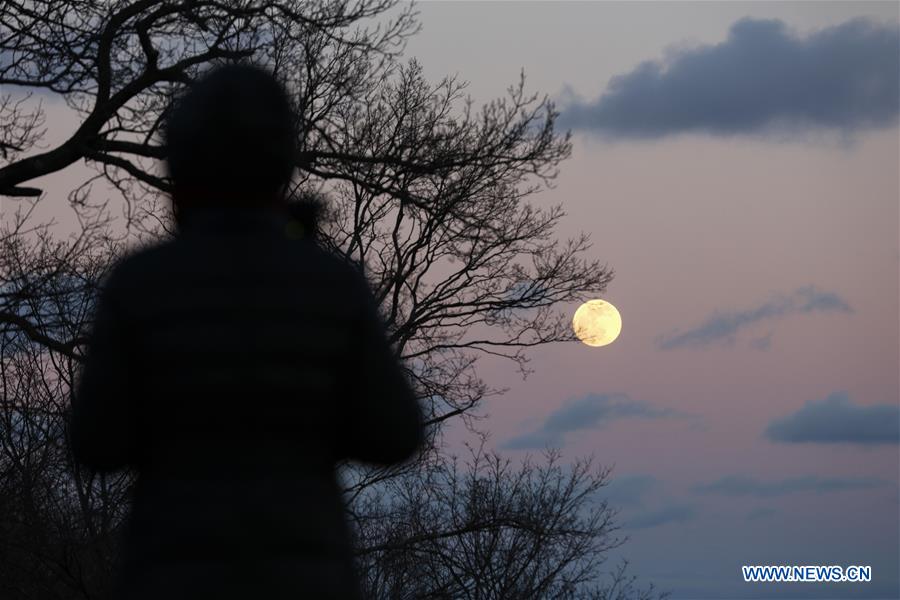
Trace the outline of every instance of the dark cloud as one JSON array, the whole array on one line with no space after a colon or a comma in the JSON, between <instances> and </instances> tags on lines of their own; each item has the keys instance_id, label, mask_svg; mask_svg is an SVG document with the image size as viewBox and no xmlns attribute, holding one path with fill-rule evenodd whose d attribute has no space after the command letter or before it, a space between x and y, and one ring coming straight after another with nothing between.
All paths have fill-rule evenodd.
<instances>
[{"instance_id":1,"label":"dark cloud","mask_svg":"<svg viewBox=\"0 0 900 600\"><path fill-rule=\"evenodd\" d=\"M765 431L765 436L773 441L793 443L849 443L869 445L882 444L898 444L900 440L900 407L896 404L862 405L853 403L846 392L835 392L820 401L809 401L795 413L771 422Z\"/></svg>"},{"instance_id":2,"label":"dark cloud","mask_svg":"<svg viewBox=\"0 0 900 600\"><path fill-rule=\"evenodd\" d=\"M675 504L658 509L638 514L625 522L624 527L628 529L641 529L659 526L664 524L682 522L688 521L694 518L696 514L696 510L693 506L684 504Z\"/></svg>"},{"instance_id":3,"label":"dark cloud","mask_svg":"<svg viewBox=\"0 0 900 600\"><path fill-rule=\"evenodd\" d=\"M650 419L677 416L687 416L670 409L657 408L645 402L633 400L624 394L588 394L587 396L567 402L564 406L549 415L541 426L533 431L516 437L506 442L503 447L509 449L517 449L559 447L563 445L564 434L580 430L601 428L611 421L626 418L639 418Z\"/></svg>"},{"instance_id":4,"label":"dark cloud","mask_svg":"<svg viewBox=\"0 0 900 600\"><path fill-rule=\"evenodd\" d=\"M768 507L762 507L751 510L746 517L748 521L758 520L762 519L769 518L775 515L778 511L772 508Z\"/></svg>"},{"instance_id":5,"label":"dark cloud","mask_svg":"<svg viewBox=\"0 0 900 600\"><path fill-rule=\"evenodd\" d=\"M659 347L664 350L685 347L703 347L716 342L733 342L734 336L739 330L760 322L795 314L802 314L814 312L838 312L849 313L853 312L849 305L834 293L820 291L812 285L799 289L789 296L778 295L758 307L742 311L728 312L717 312L695 328L663 336L659 340ZM758 348L768 348L771 340L763 337L764 343L757 340L751 344Z\"/></svg>"},{"instance_id":6,"label":"dark cloud","mask_svg":"<svg viewBox=\"0 0 900 600\"><path fill-rule=\"evenodd\" d=\"M759 338L750 341L750 346L758 350L764 351L768 351L771 346L771 342L772 332L769 332L768 334Z\"/></svg>"},{"instance_id":7,"label":"dark cloud","mask_svg":"<svg viewBox=\"0 0 900 600\"><path fill-rule=\"evenodd\" d=\"M621 508L641 507L648 492L657 487L659 482L655 477L648 475L631 475L613 478L603 491L603 496L612 507Z\"/></svg>"},{"instance_id":8,"label":"dark cloud","mask_svg":"<svg viewBox=\"0 0 900 600\"><path fill-rule=\"evenodd\" d=\"M747 17L734 23L725 42L671 52L664 61L644 61L630 72L612 77L604 94L594 102L573 101L563 110L560 122L562 127L586 130L606 137L653 138L684 132L698 132L725 135L797 130L815 127L835 128L846 133L853 130L891 125L897 120L899 99L898 76L900 69L900 27L895 23L881 23L861 17L802 37L793 34L781 20L760 20Z\"/></svg>"},{"instance_id":9,"label":"dark cloud","mask_svg":"<svg viewBox=\"0 0 900 600\"><path fill-rule=\"evenodd\" d=\"M807 476L790 478L773 481L761 481L752 477L734 475L724 477L710 483L696 485L693 489L698 494L716 494L734 496L772 497L801 492L813 492L819 494L851 490L868 489L884 486L887 482L876 478L839 478L824 478L816 476Z\"/></svg>"},{"instance_id":10,"label":"dark cloud","mask_svg":"<svg viewBox=\"0 0 900 600\"><path fill-rule=\"evenodd\" d=\"M642 529L691 520L698 513L694 505L681 502L669 497L662 490L663 482L650 475L631 475L614 478L602 493L609 506L625 515L621 520L624 528L631 529Z\"/></svg>"},{"instance_id":11,"label":"dark cloud","mask_svg":"<svg viewBox=\"0 0 900 600\"><path fill-rule=\"evenodd\" d=\"M27 81L34 81L33 74L37 69L34 65L34 61L23 57L6 48L0 48L0 72L4 72L6 78ZM45 102L54 102L62 100L62 95L44 86L26 85L10 85L5 85L4 93L11 93L14 100L31 96L38 98ZM56 75L63 69L64 65L56 65ZM12 68L12 64L22 65L16 68Z\"/></svg>"}]
</instances>

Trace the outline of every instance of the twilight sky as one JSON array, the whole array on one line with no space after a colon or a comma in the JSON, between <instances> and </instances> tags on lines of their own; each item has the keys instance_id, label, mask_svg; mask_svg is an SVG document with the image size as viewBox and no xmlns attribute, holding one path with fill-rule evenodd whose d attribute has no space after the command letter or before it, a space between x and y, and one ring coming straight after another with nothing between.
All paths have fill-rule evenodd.
<instances>
[{"instance_id":1,"label":"twilight sky","mask_svg":"<svg viewBox=\"0 0 900 600\"><path fill-rule=\"evenodd\" d=\"M481 428L491 431L491 445L517 460L548 445L561 447L568 459L590 454L616 469L606 497L621 509L619 520L630 540L618 553L630 559L634 573L681 598L897 598L900 532L898 476L900 297L898 71L898 2L621 2L427 2L418 5L423 29L409 44L406 55L418 58L430 80L457 73L477 103L501 96L524 68L529 89L558 99L563 124L574 132L574 156L563 164L556 188L533 198L536 205L564 204L560 237L589 231L595 244L591 253L617 272L605 296L623 315L623 333L611 346L553 345L531 351L533 373L524 382L509 362L484 358L480 373L491 387L510 387L506 395L486 400ZM867 584L746 584L740 574L742 564L872 565L873 581ZM77 124L60 103L48 106L48 145L69 135ZM69 169L40 182L61 195L83 180L83 170ZM59 217L59 203L43 202L35 217ZM465 430L450 431L450 442L462 452Z\"/></svg>"},{"instance_id":2,"label":"twilight sky","mask_svg":"<svg viewBox=\"0 0 900 600\"><path fill-rule=\"evenodd\" d=\"M568 213L559 234L591 233L594 254L617 272L604 298L616 304L624 319L621 337L609 347L593 348L577 343L540 348L531 354L534 372L524 382L509 362L485 360L480 371L488 384L511 388L485 405L492 446L517 459L548 445L561 447L568 459L593 453L600 463L614 465L614 482L606 489L630 540L621 550L637 574L682 598L898 598L898 489L900 245L898 241L898 66L900 7L896 2L480 3L427 2L419 6L423 29L407 48L432 79L457 72L477 102L499 97L524 68L529 89L556 97L564 126L574 131L574 156L563 164L557 187L533 199L537 205L562 203ZM867 584L748 584L740 577L742 564L872 565L873 581ZM451 439L460 446L466 435L459 429Z\"/></svg>"}]
</instances>

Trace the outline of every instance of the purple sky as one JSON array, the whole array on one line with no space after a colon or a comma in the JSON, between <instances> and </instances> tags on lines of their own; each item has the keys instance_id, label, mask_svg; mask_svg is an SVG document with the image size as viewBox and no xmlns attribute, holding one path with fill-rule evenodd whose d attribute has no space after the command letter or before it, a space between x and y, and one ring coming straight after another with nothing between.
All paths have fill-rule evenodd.
<instances>
[{"instance_id":1,"label":"purple sky","mask_svg":"<svg viewBox=\"0 0 900 600\"><path fill-rule=\"evenodd\" d=\"M604 297L616 305L623 318L623 332L614 344L596 349L577 343L539 348L530 354L535 372L524 382L509 362L486 358L479 371L489 385L511 389L484 404L491 444L515 459L549 444L561 447L568 459L590 454L616 469L608 494L631 541L620 551L632 561L633 572L682 598L897 598L898 588L898 470L898 365L900 252L898 210L897 35L900 7L896 2L713 3L428 3L419 6L423 30L407 47L433 81L456 72L479 103L502 95L524 67L529 89L558 98L567 124L575 132L573 157L563 165L557 188L533 198L539 205L563 204L567 212L559 236L593 235L592 254L617 272ZM871 564L872 584L744 584L741 564ZM48 145L69 135L77 123L59 102L48 107ZM85 171L76 167L41 181L56 198L82 180ZM57 202L44 202L35 216L64 218ZM461 451L465 432L457 428L448 438Z\"/></svg>"},{"instance_id":2,"label":"purple sky","mask_svg":"<svg viewBox=\"0 0 900 600\"><path fill-rule=\"evenodd\" d=\"M617 306L623 317L622 335L612 345L594 349L578 343L540 348L531 354L534 372L524 382L509 363L485 359L481 372L488 383L510 391L485 403L492 446L519 458L548 444L561 447L569 459L588 454L616 467L609 494L631 541L621 549L637 573L682 598L898 597L898 278L900 251L898 243L897 3L640 3L427 3L420 6L423 29L408 48L432 79L458 72L478 102L502 95L524 67L530 88L558 98L564 121L575 133L574 157L563 165L557 188L535 198L536 205L563 203L568 214L559 233L572 237L583 229L593 235L593 254L617 271L605 297ZM871 564L872 584L745 584L740 576L741 564ZM460 445L465 432L457 430L452 442Z\"/></svg>"}]
</instances>

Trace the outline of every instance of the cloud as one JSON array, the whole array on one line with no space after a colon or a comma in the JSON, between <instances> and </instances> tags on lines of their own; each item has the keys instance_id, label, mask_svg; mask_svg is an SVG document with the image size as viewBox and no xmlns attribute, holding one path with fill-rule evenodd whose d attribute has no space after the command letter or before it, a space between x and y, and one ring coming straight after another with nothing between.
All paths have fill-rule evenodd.
<instances>
[{"instance_id":1,"label":"cloud","mask_svg":"<svg viewBox=\"0 0 900 600\"><path fill-rule=\"evenodd\" d=\"M604 497L610 507L625 514L627 518L622 519L623 527L630 529L642 529L691 520L696 516L697 511L695 506L672 499L662 492L662 482L654 476L646 475L631 475L615 478L604 489ZM645 507L648 496L654 496L650 500L650 507Z\"/></svg>"},{"instance_id":2,"label":"cloud","mask_svg":"<svg viewBox=\"0 0 900 600\"><path fill-rule=\"evenodd\" d=\"M693 519L696 514L696 510L693 506L684 504L674 504L657 510L649 511L640 514L624 522L623 527L630 529L642 529L659 526L670 523L683 522Z\"/></svg>"},{"instance_id":3,"label":"cloud","mask_svg":"<svg viewBox=\"0 0 900 600\"><path fill-rule=\"evenodd\" d=\"M697 494L717 494L729 496L773 497L802 492L812 492L819 494L834 492L874 488L883 486L888 482L877 478L839 478L824 478L816 476L804 476L766 482L751 477L736 475L730 475L709 483L699 484L692 488Z\"/></svg>"},{"instance_id":4,"label":"cloud","mask_svg":"<svg viewBox=\"0 0 900 600\"><path fill-rule=\"evenodd\" d=\"M697 348L706 346L716 342L733 342L734 335L740 330L760 322L795 314L805 314L813 312L834 312L853 313L851 307L836 294L821 291L811 285L799 289L789 296L777 295L758 307L742 311L730 312L717 312L695 328L685 331L662 336L659 340L659 347L664 350L684 347ZM770 342L766 340L763 344L758 340L752 343L756 348L767 348Z\"/></svg>"},{"instance_id":5,"label":"cloud","mask_svg":"<svg viewBox=\"0 0 900 600\"><path fill-rule=\"evenodd\" d=\"M764 336L750 341L750 346L755 349L763 351L769 350L771 346L771 340L773 332L769 332L768 334Z\"/></svg>"},{"instance_id":6,"label":"cloud","mask_svg":"<svg viewBox=\"0 0 900 600\"><path fill-rule=\"evenodd\" d=\"M556 447L562 446L565 434L581 430L601 428L611 421L626 418L638 418L651 419L678 416L688 416L670 409L658 408L645 402L632 400L625 394L589 394L581 398L568 401L564 406L549 415L541 426L531 432L513 438L502 445L503 448L512 449L544 448L549 446Z\"/></svg>"},{"instance_id":7,"label":"cloud","mask_svg":"<svg viewBox=\"0 0 900 600\"><path fill-rule=\"evenodd\" d=\"M892 125L898 116L898 72L900 68L900 27L895 23L882 23L861 17L800 37L791 32L783 21L745 18L733 23L724 43L670 51L664 61L644 61L631 71L611 78L604 94L591 103L573 99L562 112L560 126L589 131L600 136L645 139L686 132L700 132L721 135L760 133L821 127L848 131Z\"/></svg>"},{"instance_id":8,"label":"cloud","mask_svg":"<svg viewBox=\"0 0 900 600\"><path fill-rule=\"evenodd\" d=\"M632 475L613 478L604 489L603 494L609 505L618 508L626 508L639 507L643 505L644 497L650 490L658 486L658 481L655 477L648 475Z\"/></svg>"},{"instance_id":9,"label":"cloud","mask_svg":"<svg viewBox=\"0 0 900 600\"><path fill-rule=\"evenodd\" d=\"M747 515L746 518L749 522L750 521L762 519L769 518L775 515L778 511L772 508L768 507L762 507L751 510Z\"/></svg>"},{"instance_id":10,"label":"cloud","mask_svg":"<svg viewBox=\"0 0 900 600\"><path fill-rule=\"evenodd\" d=\"M25 81L34 81L33 76L35 62L30 54L24 55L21 51L17 53L5 48L0 48L0 70L10 79L17 79ZM26 85L16 85L8 84L4 92L12 94L14 101L23 98L30 94L46 102L47 100L54 102L63 98L60 94L44 86ZM64 70L67 65L55 65L57 74Z\"/></svg>"},{"instance_id":11,"label":"cloud","mask_svg":"<svg viewBox=\"0 0 900 600\"><path fill-rule=\"evenodd\" d=\"M834 392L821 401L810 401L794 413L782 418L773 420L765 430L765 436L772 441L792 443L849 443L869 445L900 443L900 407L896 404L862 405L854 404L846 392Z\"/></svg>"}]
</instances>

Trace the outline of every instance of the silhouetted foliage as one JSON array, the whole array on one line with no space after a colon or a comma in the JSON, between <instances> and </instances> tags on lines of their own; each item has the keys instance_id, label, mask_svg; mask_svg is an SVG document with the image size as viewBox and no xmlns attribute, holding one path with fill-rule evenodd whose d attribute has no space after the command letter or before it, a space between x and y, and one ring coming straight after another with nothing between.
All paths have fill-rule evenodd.
<instances>
[{"instance_id":1,"label":"silhouetted foliage","mask_svg":"<svg viewBox=\"0 0 900 600\"><path fill-rule=\"evenodd\" d=\"M132 245L163 239L175 231L166 203L172 184L159 166L166 153L159 132L172 98L210 65L250 60L274 70L289 89L301 118L292 189L294 219L325 248L363 267L380 306L394 346L416 388L429 424L429 449L419 462L385 470L348 464L341 470L368 587L375 597L391 597L405 585L435 597L539 597L548 589L557 597L648 598L622 571L603 592L598 567L605 551L615 545L610 514L601 503L599 520L584 515L599 481L574 466L567 480L553 463L513 470L496 458L481 456L461 472L446 457L439 438L443 424L457 417L474 430L480 401L502 391L482 381L476 368L479 355L505 356L526 374L528 347L574 339L561 305L602 292L613 272L585 255L591 244L586 234L563 242L554 233L564 211L531 205L528 198L553 183L559 164L572 152L568 137L554 132L556 114L549 100L527 93L523 76L503 97L476 109L456 78L427 82L418 63L399 59L405 40L418 29L412 7L390 0L258 2L49 0L28 2L12 0L0 9L0 199L21 208L21 218L7 218L0 236L0 558L0 594L5 598L96 598L104 596L118 527L127 508L132 478L128 471L107 476L83 471L68 456L63 420L104 272ZM56 240L45 225L29 225L29 206L64 200L43 193L39 179L78 163L97 171L68 193L68 203L80 220L81 231L68 240ZM65 140L44 149L44 96L59 96L76 115L78 126ZM106 201L94 201L100 188L113 190L124 200L126 233L115 234ZM547 483L572 486L546 497ZM524 573L513 581L500 564ZM476 555L453 556L475 544Z\"/></svg>"}]
</instances>

